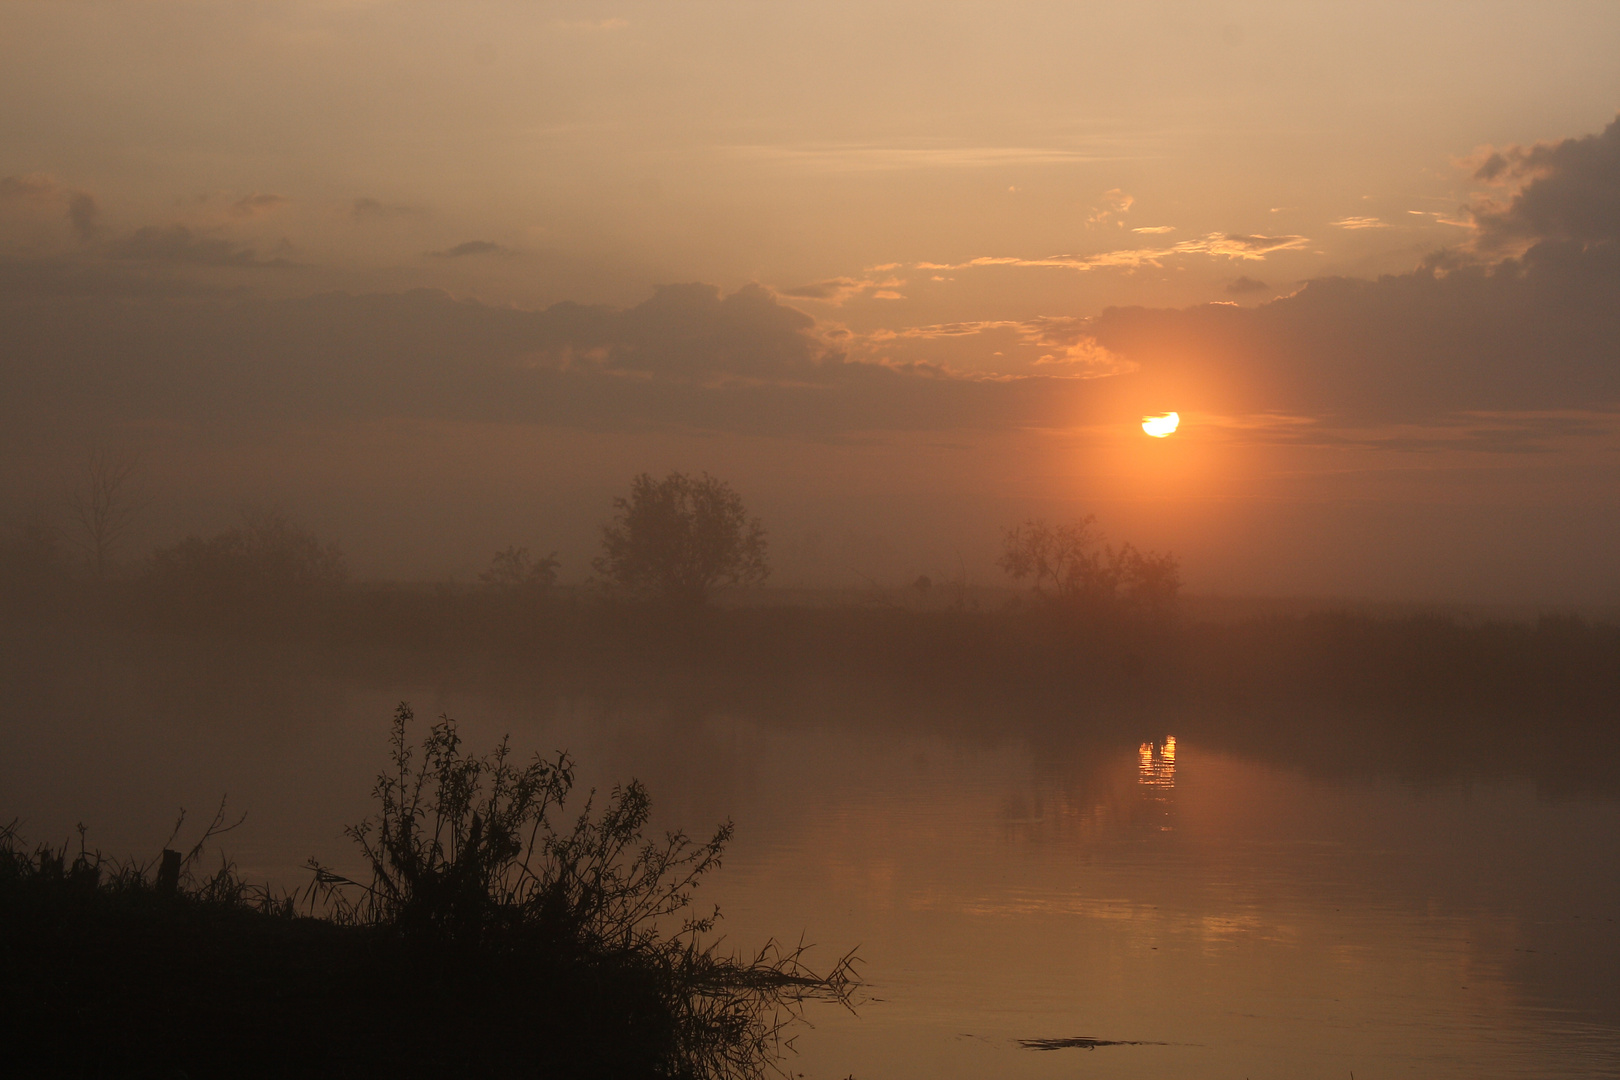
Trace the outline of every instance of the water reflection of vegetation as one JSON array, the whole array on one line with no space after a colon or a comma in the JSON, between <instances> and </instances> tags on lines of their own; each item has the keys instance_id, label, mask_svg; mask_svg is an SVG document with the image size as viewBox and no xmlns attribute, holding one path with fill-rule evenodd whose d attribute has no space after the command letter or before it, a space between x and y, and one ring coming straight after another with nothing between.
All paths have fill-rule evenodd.
<instances>
[{"instance_id":1,"label":"water reflection of vegetation","mask_svg":"<svg viewBox=\"0 0 1620 1080\"><path fill-rule=\"evenodd\" d=\"M760 715L838 715L854 700L905 723L947 725L1041 741L1099 739L1124 748L1163 736L1166 724L1206 745L1329 771L1391 771L1422 779L1491 774L1533 777L1549 791L1620 790L1620 726L1610 720L1620 693L1620 627L1568 617L1516 622L1322 612L1218 621L1171 619L1172 564L1165 559L1153 603L1131 602L1133 578L1080 533L1070 538L1086 558L1052 563L1111 583L1117 604L1062 602L1057 584L1021 604L976 607L964 602L696 607L556 589L549 560L469 587L350 584L335 553L282 519L262 515L210 541L187 542L159 554L141 575L103 582L75 574L49 536L17 532L0 556L0 627L18 685L73 681L77 664L165 664L190 649L216 650L231 663L261 663L271 655L384 685L423 677L478 678L482 686L517 695L642 696Z\"/></svg>"},{"instance_id":2,"label":"water reflection of vegetation","mask_svg":"<svg viewBox=\"0 0 1620 1080\"><path fill-rule=\"evenodd\" d=\"M308 1075L754 1078L773 1068L809 1000L849 1003L856 984L849 954L820 976L805 964L805 949L768 944L750 959L722 954L708 938L719 914L691 915L693 890L719 863L730 825L700 844L679 833L643 840L651 802L639 783L616 789L598 814L588 805L569 828L556 826L574 781L567 756L516 763L504 742L487 758L464 755L453 721L436 723L418 749L409 742L410 710L402 704L395 718L392 767L377 779L378 814L351 830L370 872L355 881L318 864L308 898L321 917L298 917L293 899L247 885L229 863L200 879L192 870L213 827L185 858L166 850L161 866L108 862L80 844L79 852L23 844L14 824L0 829L0 995L14 1040L10 1060L43 1075L207 1074L282 1075L290 1061Z\"/></svg>"}]
</instances>

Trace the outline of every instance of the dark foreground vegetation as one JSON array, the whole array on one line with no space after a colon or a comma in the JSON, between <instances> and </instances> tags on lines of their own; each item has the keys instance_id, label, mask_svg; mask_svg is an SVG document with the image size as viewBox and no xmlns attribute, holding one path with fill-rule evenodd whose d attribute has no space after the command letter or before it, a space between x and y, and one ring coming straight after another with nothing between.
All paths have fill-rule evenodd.
<instances>
[{"instance_id":1,"label":"dark foreground vegetation","mask_svg":"<svg viewBox=\"0 0 1620 1080\"><path fill-rule=\"evenodd\" d=\"M312 863L313 883L301 897L278 896L243 881L228 862L210 875L200 872L204 845L225 828L222 814L186 857L171 849L149 864L110 861L85 848L30 847L14 825L0 829L0 1021L11 1075L77 1077L755 1077L773 1069L784 1048L784 1033L811 999L850 1003L855 984L850 954L820 976L805 965L804 949L768 946L752 957L730 956L708 941L717 916L694 914L693 890L719 863L729 824L704 843L678 833L644 839L650 800L636 783L561 821L574 778L568 757L517 762L504 743L485 758L463 755L453 722L441 721L413 748L408 707L395 715L392 767L377 779L377 814L351 830L366 870L352 879Z\"/></svg>"}]
</instances>

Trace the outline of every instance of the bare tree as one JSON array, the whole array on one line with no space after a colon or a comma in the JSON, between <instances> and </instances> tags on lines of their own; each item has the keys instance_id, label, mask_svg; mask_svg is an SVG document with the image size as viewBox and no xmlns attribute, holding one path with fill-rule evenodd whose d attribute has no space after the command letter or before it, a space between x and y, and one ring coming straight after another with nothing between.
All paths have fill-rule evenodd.
<instances>
[{"instance_id":1,"label":"bare tree","mask_svg":"<svg viewBox=\"0 0 1620 1080\"><path fill-rule=\"evenodd\" d=\"M135 489L133 479L138 469L138 460L134 455L99 448L91 451L80 487L73 493L72 506L78 541L90 557L97 579L104 580L115 551L146 504Z\"/></svg>"},{"instance_id":2,"label":"bare tree","mask_svg":"<svg viewBox=\"0 0 1620 1080\"><path fill-rule=\"evenodd\" d=\"M1031 520L1005 533L1003 554L996 563L1016 581L1030 579L1036 593L1060 603L1075 604L1099 600L1104 594L1111 596L1117 583L1108 564L1094 515L1076 521L1054 524L1041 520Z\"/></svg>"}]
</instances>

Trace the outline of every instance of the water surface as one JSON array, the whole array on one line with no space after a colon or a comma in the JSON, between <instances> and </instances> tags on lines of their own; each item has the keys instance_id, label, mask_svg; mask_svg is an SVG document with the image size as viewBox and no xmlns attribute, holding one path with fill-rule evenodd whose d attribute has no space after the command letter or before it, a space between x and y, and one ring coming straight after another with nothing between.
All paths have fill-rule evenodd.
<instances>
[{"instance_id":1,"label":"water surface","mask_svg":"<svg viewBox=\"0 0 1620 1080\"><path fill-rule=\"evenodd\" d=\"M791 1070L811 1078L942 1077L1613 1077L1620 1072L1620 807L1609 792L1551 799L1525 779L1458 777L1439 760L1339 776L1302 770L1280 753L1259 761L1185 734L1197 716L1138 717L1081 737L1050 721L1035 727L897 711L861 694L768 715L631 692L584 700L465 675L376 675L260 656L251 666L179 652L160 665L108 662L68 680L47 673L20 679L0 717L0 789L35 839L61 839L81 819L108 851L154 851L169 833L177 806L206 817L222 791L250 817L224 844L249 875L296 887L305 858L353 862L340 827L365 815L393 704L409 698L424 719L444 711L461 719L473 748L510 731L521 748L572 751L589 786L640 776L651 788L660 824L699 832L728 816L739 826L723 870L703 891L723 908L728 942L753 949L768 935L813 941L824 964L857 944L869 985L857 1016L821 1007L798 1037ZM1081 1039L1140 1044L1032 1051L1022 1041Z\"/></svg>"}]
</instances>

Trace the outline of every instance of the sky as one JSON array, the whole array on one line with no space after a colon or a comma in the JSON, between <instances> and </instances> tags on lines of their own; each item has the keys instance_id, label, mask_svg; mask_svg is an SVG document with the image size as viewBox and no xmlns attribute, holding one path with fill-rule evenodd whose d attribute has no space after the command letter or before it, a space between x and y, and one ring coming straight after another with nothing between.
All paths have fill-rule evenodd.
<instances>
[{"instance_id":1,"label":"sky","mask_svg":"<svg viewBox=\"0 0 1620 1080\"><path fill-rule=\"evenodd\" d=\"M61 503L94 447L139 460L147 546L225 527L245 508L277 506L343 545L360 576L468 579L507 543L560 552L565 580L583 580L613 499L637 472L708 471L733 483L769 529L778 585L902 584L920 573L992 584L1002 530L1027 518L1096 515L1110 537L1177 553L1193 592L1615 605L1620 587L1620 7L1611 3L662 3L0 0L0 498L10 521ZM1142 434L1142 416L1175 409L1183 425L1163 441Z\"/></svg>"}]
</instances>

